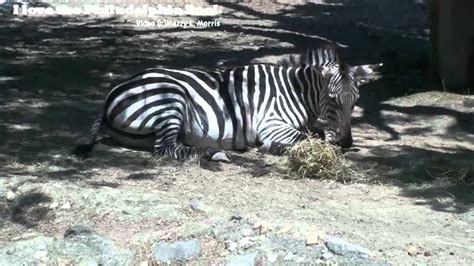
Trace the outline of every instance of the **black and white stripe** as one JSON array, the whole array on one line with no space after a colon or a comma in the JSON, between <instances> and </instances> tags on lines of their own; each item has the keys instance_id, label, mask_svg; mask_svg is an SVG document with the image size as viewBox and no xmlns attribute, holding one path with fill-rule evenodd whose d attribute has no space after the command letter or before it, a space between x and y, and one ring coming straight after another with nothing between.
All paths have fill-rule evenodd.
<instances>
[{"instance_id":1,"label":"black and white stripe","mask_svg":"<svg viewBox=\"0 0 474 266\"><path fill-rule=\"evenodd\" d=\"M101 114L94 124L91 137L75 150L79 153L87 153L91 151L101 125L105 125L110 135L120 143L141 148L152 147L154 154L170 156L177 159L187 158L196 155L216 160L228 160L227 156L218 150L241 150L259 146L262 151L277 154L283 153L286 147L305 137L305 132L319 120L325 122L324 130L327 141L336 142L347 137L339 134L346 134L348 121L350 138L350 113L358 96L357 82L351 69L343 62L334 47L326 47L318 50L310 50L304 58L303 63L284 66L276 65L257 64L234 68L219 72L205 72L197 70L183 70L160 68L146 70L113 88L106 98Z\"/></svg>"}]
</instances>

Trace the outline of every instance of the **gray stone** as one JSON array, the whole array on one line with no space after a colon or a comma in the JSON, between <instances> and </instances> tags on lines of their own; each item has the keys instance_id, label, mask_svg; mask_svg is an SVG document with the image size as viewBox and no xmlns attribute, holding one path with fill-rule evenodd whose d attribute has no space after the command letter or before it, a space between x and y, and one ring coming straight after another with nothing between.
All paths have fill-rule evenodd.
<instances>
[{"instance_id":1,"label":"gray stone","mask_svg":"<svg viewBox=\"0 0 474 266\"><path fill-rule=\"evenodd\" d=\"M249 248L255 245L255 238L251 237L243 237L238 243L239 248L244 249L244 250Z\"/></svg>"},{"instance_id":2,"label":"gray stone","mask_svg":"<svg viewBox=\"0 0 474 266\"><path fill-rule=\"evenodd\" d=\"M350 243L341 238L334 236L328 235L325 237L326 243L326 245L329 250L334 253L341 256L350 257L356 256L366 258L370 256L371 252L367 249L361 246Z\"/></svg>"},{"instance_id":3,"label":"gray stone","mask_svg":"<svg viewBox=\"0 0 474 266\"><path fill-rule=\"evenodd\" d=\"M272 253L270 252L266 254L267 258L267 261L270 263L274 263L276 262L278 258L278 254Z\"/></svg>"},{"instance_id":4,"label":"gray stone","mask_svg":"<svg viewBox=\"0 0 474 266\"><path fill-rule=\"evenodd\" d=\"M471 209L466 212L461 214L460 215L461 219L465 220L467 223L474 224L474 209Z\"/></svg>"},{"instance_id":5,"label":"gray stone","mask_svg":"<svg viewBox=\"0 0 474 266\"><path fill-rule=\"evenodd\" d=\"M231 252L232 252L236 251L238 247L237 243L231 240L229 240L225 241L225 243L226 249L230 251Z\"/></svg>"},{"instance_id":6,"label":"gray stone","mask_svg":"<svg viewBox=\"0 0 474 266\"><path fill-rule=\"evenodd\" d=\"M306 250L306 246L304 241L302 240L295 239L291 237L287 236L280 236L270 235L267 240L271 246L283 248L284 249L290 251L295 254L297 253L301 253L301 251Z\"/></svg>"},{"instance_id":7,"label":"gray stone","mask_svg":"<svg viewBox=\"0 0 474 266\"><path fill-rule=\"evenodd\" d=\"M30 240L20 241L9 245L4 248L0 249L0 260L3 264L1 265L17 265L21 264L28 265L32 265L40 262L38 257L34 256L39 252L47 251L53 246L54 242L54 238L42 237L38 237Z\"/></svg>"},{"instance_id":8,"label":"gray stone","mask_svg":"<svg viewBox=\"0 0 474 266\"><path fill-rule=\"evenodd\" d=\"M72 226L65 231L64 238L69 238L80 235L91 235L96 233L90 228L84 225L75 225L73 226Z\"/></svg>"},{"instance_id":9,"label":"gray stone","mask_svg":"<svg viewBox=\"0 0 474 266\"><path fill-rule=\"evenodd\" d=\"M197 240L189 240L185 241L177 241L173 243L159 243L155 248L153 254L153 258L157 261L162 262L185 261L193 257L199 256L201 250L200 246L200 242Z\"/></svg>"},{"instance_id":10,"label":"gray stone","mask_svg":"<svg viewBox=\"0 0 474 266\"><path fill-rule=\"evenodd\" d=\"M6 189L2 180L0 180L0 199L4 198L6 194Z\"/></svg>"},{"instance_id":11,"label":"gray stone","mask_svg":"<svg viewBox=\"0 0 474 266\"><path fill-rule=\"evenodd\" d=\"M322 252L321 257L321 259L325 260L329 260L335 256L331 253L327 251L326 252Z\"/></svg>"},{"instance_id":12,"label":"gray stone","mask_svg":"<svg viewBox=\"0 0 474 266\"><path fill-rule=\"evenodd\" d=\"M112 241L94 234L91 231L86 234L81 234L73 236L71 235L63 240L57 241L55 248L56 251L64 254L66 258L77 258L81 264L87 263L89 266L94 261L99 265L132 265L134 253L128 250L118 248Z\"/></svg>"},{"instance_id":13,"label":"gray stone","mask_svg":"<svg viewBox=\"0 0 474 266\"><path fill-rule=\"evenodd\" d=\"M289 252L285 255L284 260L285 261L290 261L294 259L296 257L294 253L290 252Z\"/></svg>"},{"instance_id":14,"label":"gray stone","mask_svg":"<svg viewBox=\"0 0 474 266\"><path fill-rule=\"evenodd\" d=\"M242 234L244 237L248 237L254 235L254 230L253 230L249 228L246 228L242 230Z\"/></svg>"},{"instance_id":15,"label":"gray stone","mask_svg":"<svg viewBox=\"0 0 474 266\"><path fill-rule=\"evenodd\" d=\"M4 248L0 249L0 265L34 265L61 260L65 260L75 265L132 265L133 255L132 251L118 249L111 241L95 235L81 235L62 240L58 240L48 237L38 237L28 240L24 240L13 243Z\"/></svg>"},{"instance_id":16,"label":"gray stone","mask_svg":"<svg viewBox=\"0 0 474 266\"><path fill-rule=\"evenodd\" d=\"M203 211L202 206L203 208L203 206L202 202L197 199L193 199L191 200L190 200L189 204L190 208L196 211Z\"/></svg>"},{"instance_id":17,"label":"gray stone","mask_svg":"<svg viewBox=\"0 0 474 266\"><path fill-rule=\"evenodd\" d=\"M226 265L229 266L254 266L258 255L257 251L252 253L250 253L234 256L230 257L227 261Z\"/></svg>"},{"instance_id":18,"label":"gray stone","mask_svg":"<svg viewBox=\"0 0 474 266\"><path fill-rule=\"evenodd\" d=\"M201 201L197 199L191 199L189 203L189 207L193 210L199 212L208 213L212 211L212 208L211 208Z\"/></svg>"}]
</instances>

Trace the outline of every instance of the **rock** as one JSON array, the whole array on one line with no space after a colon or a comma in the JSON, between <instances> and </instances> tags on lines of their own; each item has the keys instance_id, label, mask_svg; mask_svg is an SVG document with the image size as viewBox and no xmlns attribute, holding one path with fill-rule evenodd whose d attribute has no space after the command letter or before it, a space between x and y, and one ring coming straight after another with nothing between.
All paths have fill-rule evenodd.
<instances>
[{"instance_id":1,"label":"rock","mask_svg":"<svg viewBox=\"0 0 474 266\"><path fill-rule=\"evenodd\" d=\"M236 214L232 215L230 219L234 221L239 221L243 219L243 215L240 213L234 213Z\"/></svg>"},{"instance_id":2,"label":"rock","mask_svg":"<svg viewBox=\"0 0 474 266\"><path fill-rule=\"evenodd\" d=\"M306 245L308 246L312 245L316 245L322 242L322 240L321 236L316 229L313 228L308 231L306 238Z\"/></svg>"},{"instance_id":3,"label":"rock","mask_svg":"<svg viewBox=\"0 0 474 266\"><path fill-rule=\"evenodd\" d=\"M59 203L58 202L54 202L52 203L51 203L49 207L50 209L54 209L58 207L59 205Z\"/></svg>"},{"instance_id":4,"label":"rock","mask_svg":"<svg viewBox=\"0 0 474 266\"><path fill-rule=\"evenodd\" d=\"M253 230L249 228L246 228L242 230L242 234L244 237L248 237L254 235L254 231Z\"/></svg>"},{"instance_id":5,"label":"rock","mask_svg":"<svg viewBox=\"0 0 474 266\"><path fill-rule=\"evenodd\" d=\"M201 251L200 244L199 240L188 240L186 241L177 241L173 243L160 243L154 248L153 255L154 260L160 262L164 262L169 263L175 261L185 261L193 257L198 257Z\"/></svg>"},{"instance_id":6,"label":"rock","mask_svg":"<svg viewBox=\"0 0 474 266\"><path fill-rule=\"evenodd\" d=\"M68 201L66 201L63 205L62 204L60 208L66 210L71 208L71 203Z\"/></svg>"},{"instance_id":7,"label":"rock","mask_svg":"<svg viewBox=\"0 0 474 266\"><path fill-rule=\"evenodd\" d=\"M111 241L95 235L80 235L69 238L57 240L53 238L40 236L29 240L24 240L13 243L4 248L0 248L0 264L5 265L57 265L61 262L67 262L67 265L132 265L133 257L133 253L127 250L123 250L117 249Z\"/></svg>"},{"instance_id":8,"label":"rock","mask_svg":"<svg viewBox=\"0 0 474 266\"><path fill-rule=\"evenodd\" d=\"M230 257L227 261L226 266L254 266L258 255L257 251L253 253L251 253L234 256Z\"/></svg>"},{"instance_id":9,"label":"rock","mask_svg":"<svg viewBox=\"0 0 474 266\"><path fill-rule=\"evenodd\" d=\"M196 211L200 211L202 206L201 200L200 202L198 199L193 199L191 200L190 200L189 204L190 208Z\"/></svg>"},{"instance_id":10,"label":"rock","mask_svg":"<svg viewBox=\"0 0 474 266\"><path fill-rule=\"evenodd\" d=\"M226 249L230 251L231 252L232 252L236 251L238 247L237 243L231 240L229 240L225 241L225 243Z\"/></svg>"},{"instance_id":11,"label":"rock","mask_svg":"<svg viewBox=\"0 0 474 266\"><path fill-rule=\"evenodd\" d=\"M189 206L190 208L195 211L202 212L206 213L210 211L210 208L207 206L201 201L197 199L192 199L191 201L190 199Z\"/></svg>"},{"instance_id":12,"label":"rock","mask_svg":"<svg viewBox=\"0 0 474 266\"><path fill-rule=\"evenodd\" d=\"M260 221L260 222L255 223L253 227L256 230L258 230L258 234L260 235L265 234L269 231L269 226L268 222L264 221Z\"/></svg>"},{"instance_id":13,"label":"rock","mask_svg":"<svg viewBox=\"0 0 474 266\"><path fill-rule=\"evenodd\" d=\"M40 255L48 252L54 242L53 238L42 237L38 237L30 240L19 241L11 244L10 245L0 249L0 260L3 265L15 265L19 264L28 265L32 265L39 264Z\"/></svg>"},{"instance_id":14,"label":"rock","mask_svg":"<svg viewBox=\"0 0 474 266\"><path fill-rule=\"evenodd\" d=\"M411 256L417 256L417 255L422 253L422 252L419 246L415 245L410 245L408 248L408 249L407 253Z\"/></svg>"},{"instance_id":15,"label":"rock","mask_svg":"<svg viewBox=\"0 0 474 266\"><path fill-rule=\"evenodd\" d=\"M325 260L320 259L316 259L315 261L314 259L314 264L317 265L326 265L324 261Z\"/></svg>"},{"instance_id":16,"label":"rock","mask_svg":"<svg viewBox=\"0 0 474 266\"><path fill-rule=\"evenodd\" d=\"M267 256L267 261L270 263L274 263L276 262L278 258L278 254L272 253L268 253Z\"/></svg>"},{"instance_id":17,"label":"rock","mask_svg":"<svg viewBox=\"0 0 474 266\"><path fill-rule=\"evenodd\" d=\"M285 261L290 261L294 259L295 258L295 254L291 253L293 252L289 252L285 255L284 260Z\"/></svg>"},{"instance_id":18,"label":"rock","mask_svg":"<svg viewBox=\"0 0 474 266\"><path fill-rule=\"evenodd\" d=\"M0 180L0 198L2 198L6 196L6 194L5 196L6 191L3 181Z\"/></svg>"},{"instance_id":19,"label":"rock","mask_svg":"<svg viewBox=\"0 0 474 266\"><path fill-rule=\"evenodd\" d=\"M6 195L6 199L7 201L11 201L15 200L16 196L15 192L14 192L10 190L8 191L7 191Z\"/></svg>"},{"instance_id":20,"label":"rock","mask_svg":"<svg viewBox=\"0 0 474 266\"><path fill-rule=\"evenodd\" d=\"M89 235L96 234L92 229L84 225L73 225L65 231L64 236L64 238L69 238L80 235Z\"/></svg>"},{"instance_id":21,"label":"rock","mask_svg":"<svg viewBox=\"0 0 474 266\"><path fill-rule=\"evenodd\" d=\"M269 250L276 250L274 249L289 251L295 254L299 254L303 251L308 249L307 248L304 241L303 240L292 238L294 237L286 236L270 235L264 240L264 244L268 247ZM314 253L314 249L310 252Z\"/></svg>"},{"instance_id":22,"label":"rock","mask_svg":"<svg viewBox=\"0 0 474 266\"><path fill-rule=\"evenodd\" d=\"M351 257L356 256L360 257L365 258L369 257L372 253L367 249L358 245L352 244L338 237L329 235L326 235L325 239L327 248L332 252L338 255L340 255L346 257Z\"/></svg>"},{"instance_id":23,"label":"rock","mask_svg":"<svg viewBox=\"0 0 474 266\"><path fill-rule=\"evenodd\" d=\"M80 259L79 263L75 263L73 264L90 265L132 265L134 253L128 250L119 248L110 240L95 234L92 229L86 229L86 227L82 227L82 229L76 228L73 229L74 233L70 233L67 238L58 242L55 246L55 253L59 252L64 254L64 258L74 258Z\"/></svg>"},{"instance_id":24,"label":"rock","mask_svg":"<svg viewBox=\"0 0 474 266\"><path fill-rule=\"evenodd\" d=\"M239 248L244 249L244 250L249 248L255 245L254 240L256 240L252 237L243 237L238 243Z\"/></svg>"},{"instance_id":25,"label":"rock","mask_svg":"<svg viewBox=\"0 0 474 266\"><path fill-rule=\"evenodd\" d=\"M283 234L287 233L291 230L292 226L289 224L287 224L283 226L278 232L279 234Z\"/></svg>"},{"instance_id":26,"label":"rock","mask_svg":"<svg viewBox=\"0 0 474 266\"><path fill-rule=\"evenodd\" d=\"M323 252L321 255L321 259L326 260L326 261L329 260L335 256L329 252L325 251L327 252Z\"/></svg>"}]
</instances>

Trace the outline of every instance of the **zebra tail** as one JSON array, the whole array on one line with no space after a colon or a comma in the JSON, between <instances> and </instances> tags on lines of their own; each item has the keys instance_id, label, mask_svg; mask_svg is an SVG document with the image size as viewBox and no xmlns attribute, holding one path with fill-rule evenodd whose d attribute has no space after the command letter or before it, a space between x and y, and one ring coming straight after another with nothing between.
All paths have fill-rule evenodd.
<instances>
[{"instance_id":1,"label":"zebra tail","mask_svg":"<svg viewBox=\"0 0 474 266\"><path fill-rule=\"evenodd\" d=\"M97 137L99 136L104 116L104 110L102 107L99 113L99 114L96 119L95 119L88 137L81 139L78 144L75 148L73 152L75 155L80 157L85 158L89 157L96 143Z\"/></svg>"}]
</instances>

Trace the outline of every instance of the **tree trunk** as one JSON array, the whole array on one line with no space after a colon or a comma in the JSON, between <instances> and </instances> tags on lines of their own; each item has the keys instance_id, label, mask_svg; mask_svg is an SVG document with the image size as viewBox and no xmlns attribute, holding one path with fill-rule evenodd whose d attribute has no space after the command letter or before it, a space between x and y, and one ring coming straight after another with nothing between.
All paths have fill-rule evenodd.
<instances>
[{"instance_id":1,"label":"tree trunk","mask_svg":"<svg viewBox=\"0 0 474 266\"><path fill-rule=\"evenodd\" d=\"M431 62L433 68L448 89L452 89L458 91L464 91L474 79L473 67L474 47L474 1L470 0L430 0L430 23L432 50Z\"/></svg>"}]
</instances>

